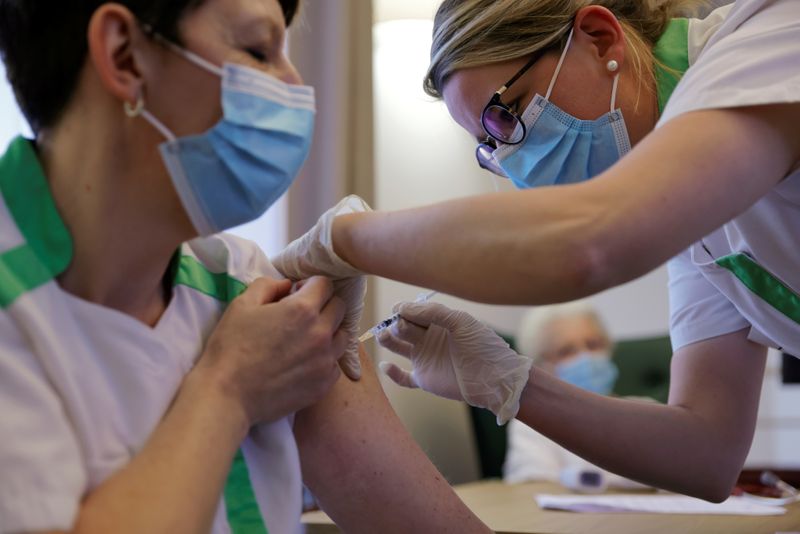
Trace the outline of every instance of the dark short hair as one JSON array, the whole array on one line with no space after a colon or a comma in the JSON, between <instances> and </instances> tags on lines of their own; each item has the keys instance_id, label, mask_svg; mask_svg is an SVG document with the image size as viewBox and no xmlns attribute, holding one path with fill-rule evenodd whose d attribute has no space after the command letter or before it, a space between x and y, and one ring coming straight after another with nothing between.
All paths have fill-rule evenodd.
<instances>
[{"instance_id":1,"label":"dark short hair","mask_svg":"<svg viewBox=\"0 0 800 534\"><path fill-rule=\"evenodd\" d=\"M55 124L74 93L78 78L88 53L87 32L92 15L107 0L81 0L63 1L41 0L0 0L0 54L18 102L32 129L36 132ZM180 43L177 24L184 14L200 6L205 0L117 0L126 7L141 21L166 37ZM279 0L288 27L297 12L300 0Z\"/></svg>"}]
</instances>

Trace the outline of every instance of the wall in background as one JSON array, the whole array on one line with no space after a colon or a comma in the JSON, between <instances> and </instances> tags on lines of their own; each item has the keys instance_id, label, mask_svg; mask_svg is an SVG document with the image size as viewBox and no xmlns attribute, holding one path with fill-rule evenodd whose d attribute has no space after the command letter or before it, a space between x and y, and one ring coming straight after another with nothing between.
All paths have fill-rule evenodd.
<instances>
[{"instance_id":1,"label":"wall in background","mask_svg":"<svg viewBox=\"0 0 800 534\"><path fill-rule=\"evenodd\" d=\"M4 152L9 142L15 137L21 134L25 135L29 137L32 135L29 127L17 104L12 90L6 79L6 71L1 61L0 64L0 154Z\"/></svg>"}]
</instances>

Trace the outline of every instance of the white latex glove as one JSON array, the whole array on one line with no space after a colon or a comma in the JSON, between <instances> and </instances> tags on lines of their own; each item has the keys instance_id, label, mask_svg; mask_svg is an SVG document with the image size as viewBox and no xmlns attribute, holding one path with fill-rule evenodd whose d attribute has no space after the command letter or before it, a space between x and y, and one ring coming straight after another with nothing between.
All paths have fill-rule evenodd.
<instances>
[{"instance_id":1,"label":"white latex glove","mask_svg":"<svg viewBox=\"0 0 800 534\"><path fill-rule=\"evenodd\" d=\"M403 318L377 336L379 343L388 349L409 359L413 368L408 372L393 364L386 362L380 364L380 369L399 385L411 388L419 388L442 397L464 401L473 406L489 409L496 415L498 425L502 425L515 417L519 409L519 398L528 381L532 359L518 354L496 333L466 312L453 310L439 303L425 302L421 303L401 303L393 310Z\"/></svg>"},{"instance_id":2,"label":"white latex glove","mask_svg":"<svg viewBox=\"0 0 800 534\"><path fill-rule=\"evenodd\" d=\"M364 306L364 298L367 290L366 279L362 273L340 258L334 251L331 233L334 217L350 213L372 211L367 203L358 196L352 195L343 199L335 206L323 214L313 228L290 244L272 260L273 265L287 278L296 281L319 275L333 279L335 294L345 301L348 308L341 326L348 334L349 341L347 351L339 362L344 373L353 380L359 380L361 371L358 349L359 325Z\"/></svg>"}]
</instances>

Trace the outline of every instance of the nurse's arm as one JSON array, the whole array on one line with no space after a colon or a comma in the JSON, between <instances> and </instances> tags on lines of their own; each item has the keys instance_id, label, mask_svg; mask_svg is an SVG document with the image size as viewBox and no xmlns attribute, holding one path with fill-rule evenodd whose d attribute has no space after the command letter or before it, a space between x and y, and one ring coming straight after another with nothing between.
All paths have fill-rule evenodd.
<instances>
[{"instance_id":1,"label":"nurse's arm","mask_svg":"<svg viewBox=\"0 0 800 534\"><path fill-rule=\"evenodd\" d=\"M592 294L641 276L750 207L780 181L800 161L800 137L796 132L800 119L800 103L725 110L698 111L679 116L649 135L627 156L601 176L582 184L513 192L460 199L416 209L388 213L374 212L337 217L333 230L335 251L363 271L479 301L494 303L533 304L569 300Z\"/></svg>"},{"instance_id":2,"label":"nurse's arm","mask_svg":"<svg viewBox=\"0 0 800 534\"><path fill-rule=\"evenodd\" d=\"M390 406L377 378L374 365L361 349L363 376L358 383L342 377L327 397L317 404L298 413L295 422L295 433L299 445L304 482L316 497L322 507L345 533L406 533L410 532L465 533L491 532L458 498L446 481L416 444Z\"/></svg>"},{"instance_id":3,"label":"nurse's arm","mask_svg":"<svg viewBox=\"0 0 800 534\"><path fill-rule=\"evenodd\" d=\"M537 369L532 372L530 381L523 394L518 418L551 439L602 468L647 484L717 502L729 497L752 442L766 357L766 349L747 340L745 330L686 346L675 353L672 360L670 392L668 405L595 395L565 383Z\"/></svg>"}]
</instances>

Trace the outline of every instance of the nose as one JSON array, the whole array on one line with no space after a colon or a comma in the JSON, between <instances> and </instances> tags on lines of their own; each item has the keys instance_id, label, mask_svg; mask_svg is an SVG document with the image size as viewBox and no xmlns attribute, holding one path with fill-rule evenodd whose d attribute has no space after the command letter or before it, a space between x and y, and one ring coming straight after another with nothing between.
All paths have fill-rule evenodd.
<instances>
[{"instance_id":1,"label":"nose","mask_svg":"<svg viewBox=\"0 0 800 534\"><path fill-rule=\"evenodd\" d=\"M304 81L302 77L299 72L293 64L287 59L286 63L286 67L281 74L280 79L286 83L292 85L304 85Z\"/></svg>"}]
</instances>

